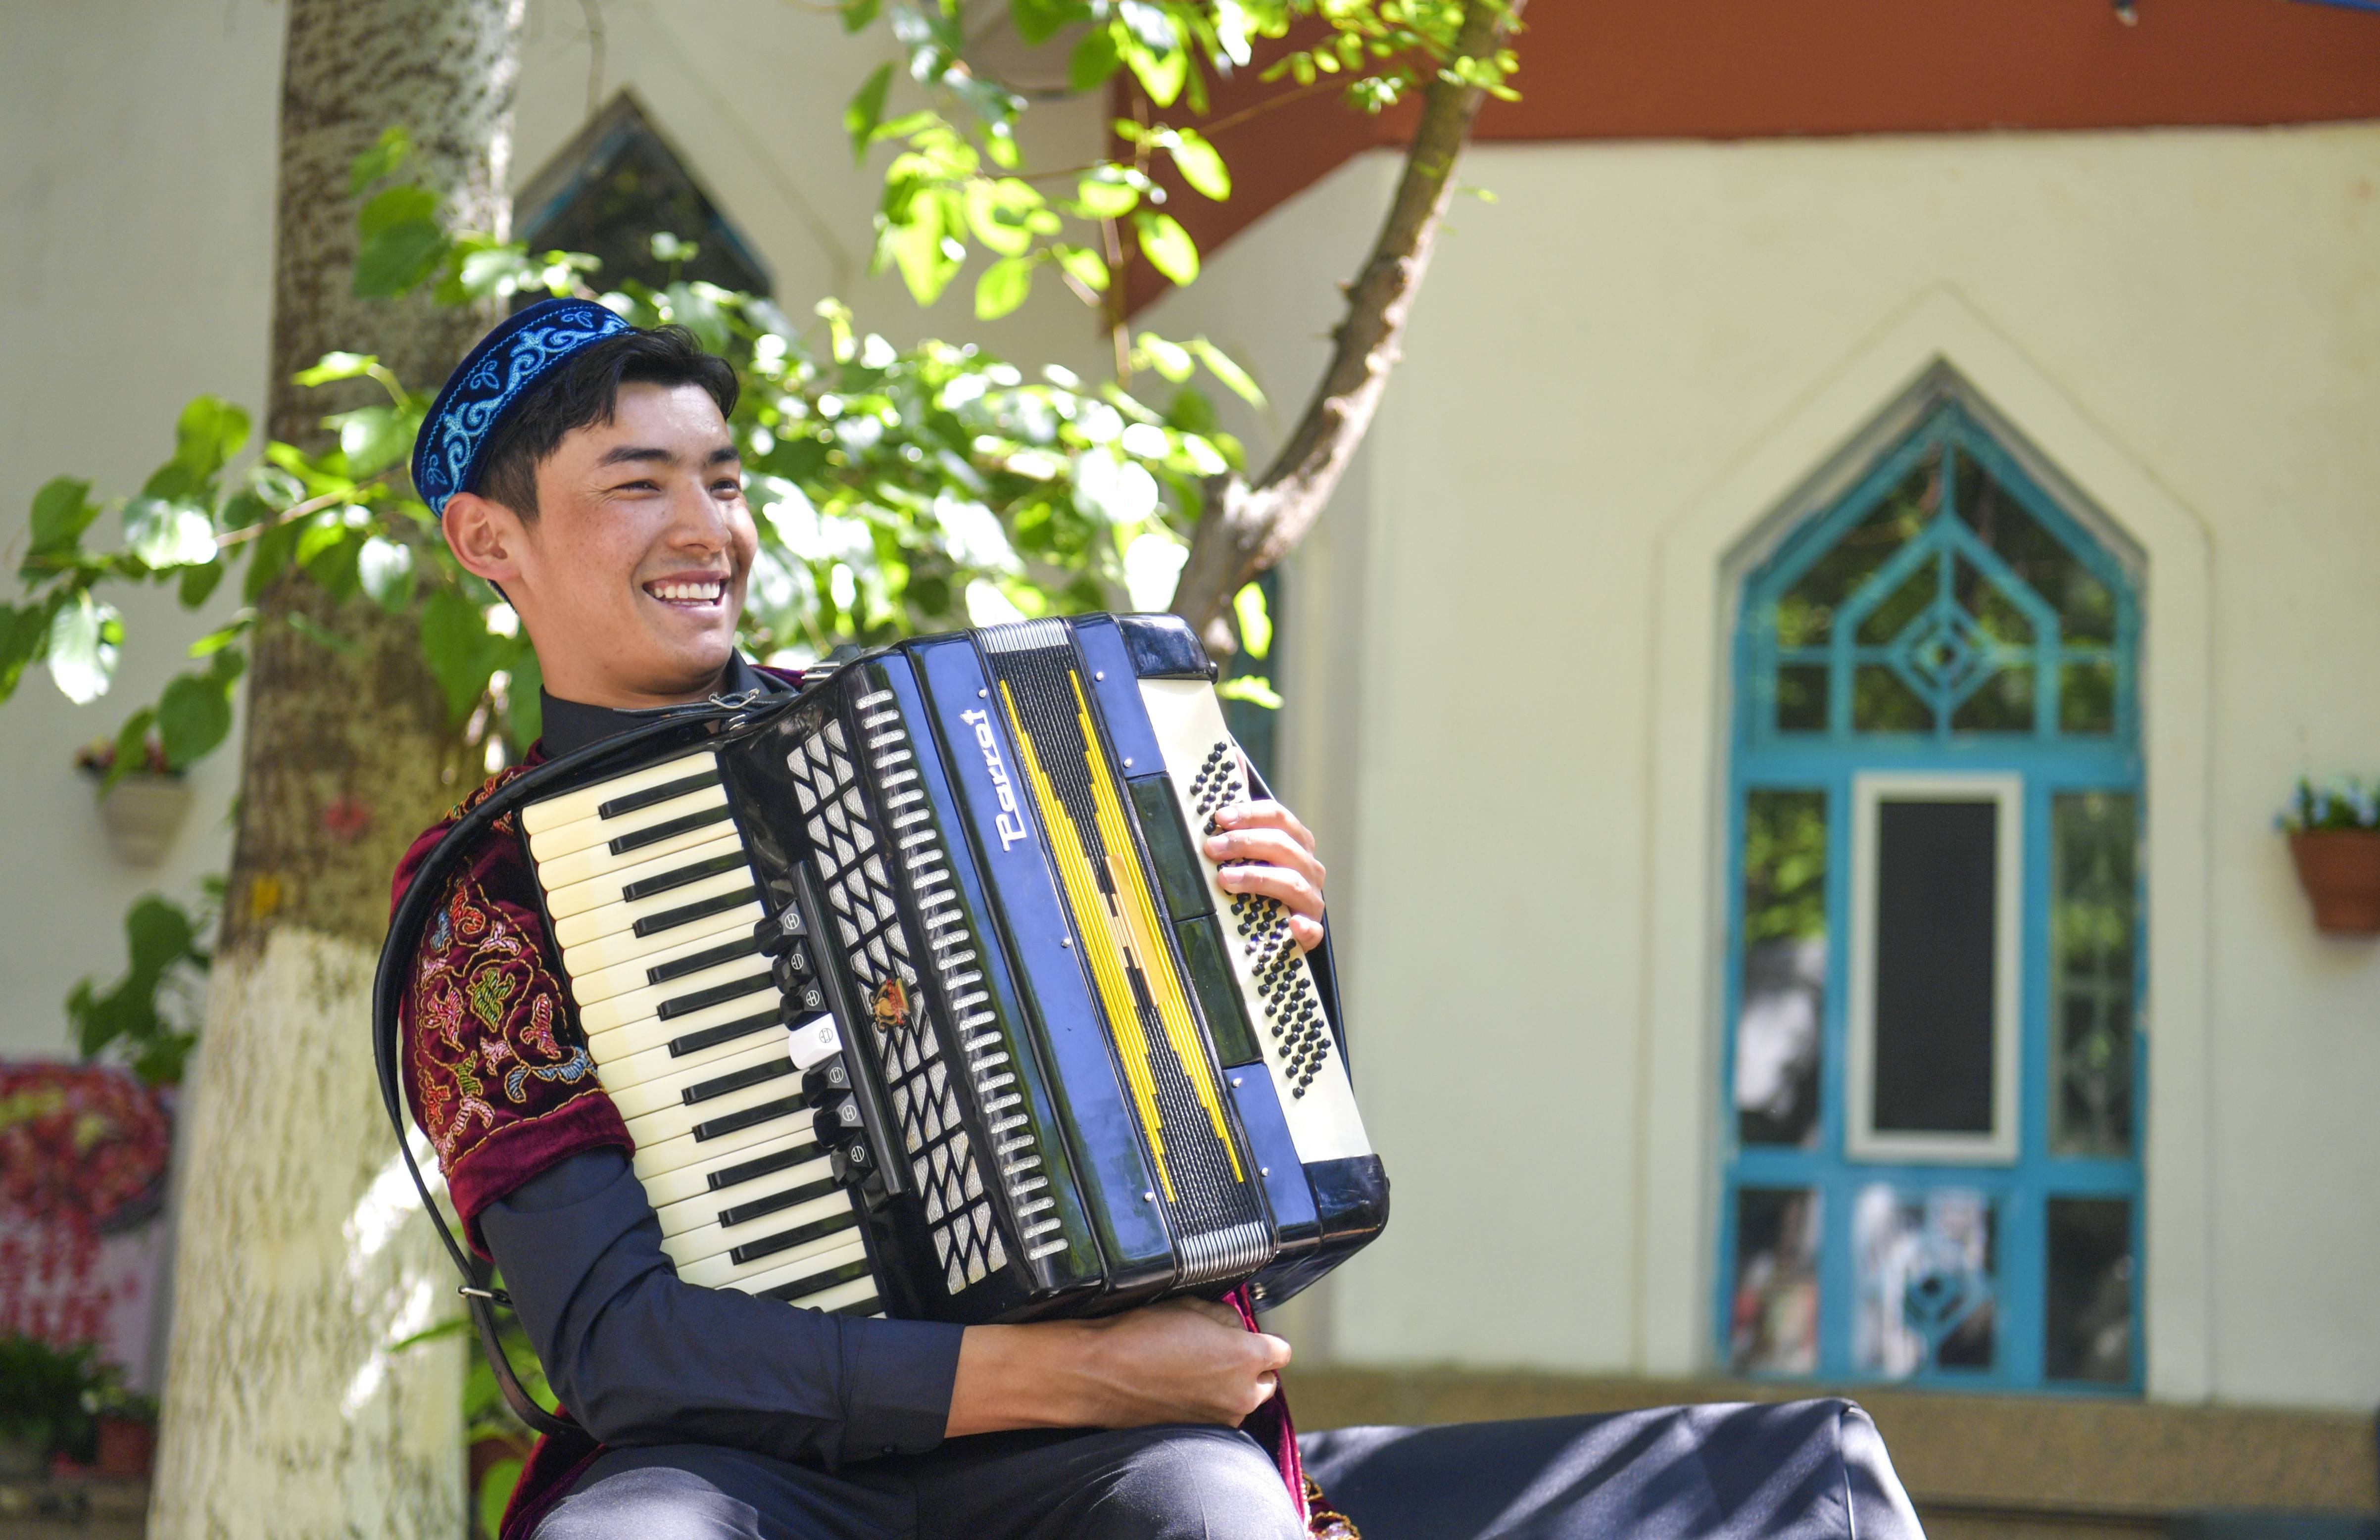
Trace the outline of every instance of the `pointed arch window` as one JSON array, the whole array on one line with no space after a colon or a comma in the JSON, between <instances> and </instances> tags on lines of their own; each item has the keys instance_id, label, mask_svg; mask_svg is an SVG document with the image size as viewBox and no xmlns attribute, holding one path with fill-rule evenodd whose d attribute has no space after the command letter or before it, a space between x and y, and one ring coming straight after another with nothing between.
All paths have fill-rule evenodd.
<instances>
[{"instance_id":1,"label":"pointed arch window","mask_svg":"<svg viewBox=\"0 0 2380 1540\"><path fill-rule=\"evenodd\" d=\"M2144 974L2139 889L2138 588L2115 540L2046 464L1946 370L1896 411L1744 581L1736 640L1724 1201L1716 1326L1718 1356L1733 1372L2009 1388L2137 1389L2142 1375L2137 1007Z\"/></svg>"}]
</instances>

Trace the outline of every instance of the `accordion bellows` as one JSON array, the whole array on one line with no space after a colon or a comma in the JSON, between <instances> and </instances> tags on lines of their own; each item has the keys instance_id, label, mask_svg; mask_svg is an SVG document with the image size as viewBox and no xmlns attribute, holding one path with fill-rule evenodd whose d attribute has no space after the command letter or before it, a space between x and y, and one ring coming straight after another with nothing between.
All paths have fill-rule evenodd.
<instances>
[{"instance_id":1,"label":"accordion bellows","mask_svg":"<svg viewBox=\"0 0 2380 1540\"><path fill-rule=\"evenodd\" d=\"M1335 1000L1292 940L1279 904L1223 891L1202 847L1212 814L1253 791L1195 637L1173 617L1095 615L917 639L859 657L795 696L759 702L710 740L529 804L522 817L591 1057L638 1144L635 1161L682 1278L828 1309L970 1322L1091 1313L1250 1281L1261 1304L1285 1300L1368 1242L1385 1223L1389 1193L1346 1076Z\"/></svg>"}]
</instances>

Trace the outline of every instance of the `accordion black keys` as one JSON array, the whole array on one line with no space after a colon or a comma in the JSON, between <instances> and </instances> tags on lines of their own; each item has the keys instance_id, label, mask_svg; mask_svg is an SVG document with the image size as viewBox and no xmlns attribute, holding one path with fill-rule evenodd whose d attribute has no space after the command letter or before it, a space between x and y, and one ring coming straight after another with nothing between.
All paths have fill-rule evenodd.
<instances>
[{"instance_id":1,"label":"accordion black keys","mask_svg":"<svg viewBox=\"0 0 2380 1540\"><path fill-rule=\"evenodd\" d=\"M828 1309L970 1322L1093 1313L1248 1282L1262 1304L1287 1299L1372 1239L1387 1219L1387 1181L1366 1138L1345 1068L1334 991L1294 944L1277 903L1224 891L1202 849L1210 817L1253 791L1195 637L1173 617L1097 615L916 639L856 658L799 693L756 702L698 746L528 803L521 817L589 1050L638 1144L635 1162L682 1279Z\"/></svg>"}]
</instances>

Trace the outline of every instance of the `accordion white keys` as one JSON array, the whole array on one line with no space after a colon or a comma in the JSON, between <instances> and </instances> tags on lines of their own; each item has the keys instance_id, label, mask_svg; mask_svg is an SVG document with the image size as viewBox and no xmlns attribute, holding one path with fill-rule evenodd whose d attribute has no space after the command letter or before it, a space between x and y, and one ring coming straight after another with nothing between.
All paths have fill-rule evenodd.
<instances>
[{"instance_id":1,"label":"accordion white keys","mask_svg":"<svg viewBox=\"0 0 2380 1540\"><path fill-rule=\"evenodd\" d=\"M1213 814L1253 791L1194 636L1173 617L1094 615L916 639L856 658L799 693L759 701L696 743L530 803L521 816L588 1050L638 1145L634 1161L681 1278L819 1308L969 1322L1106 1312L1180 1292L1213 1294L1245 1282L1263 1304L1288 1298L1370 1241L1386 1222L1389 1190L1347 1077L1334 992L1292 940L1280 904L1223 891L1202 848Z\"/></svg>"}]
</instances>

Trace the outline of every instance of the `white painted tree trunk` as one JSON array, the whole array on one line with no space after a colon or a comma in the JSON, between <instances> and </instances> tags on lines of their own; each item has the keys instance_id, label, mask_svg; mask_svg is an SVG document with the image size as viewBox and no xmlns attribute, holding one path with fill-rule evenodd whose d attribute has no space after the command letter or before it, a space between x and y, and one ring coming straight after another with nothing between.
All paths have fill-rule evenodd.
<instances>
[{"instance_id":1,"label":"white painted tree trunk","mask_svg":"<svg viewBox=\"0 0 2380 1540\"><path fill-rule=\"evenodd\" d=\"M320 1540L344 1536L456 1540L467 1533L460 1401L462 1344L452 1340L391 1353L393 1344L452 1311L455 1279L423 1216L380 1105L370 1036L370 988L386 921L390 872L408 842L474 782L412 620L359 600L340 606L293 570L263 593L249 670L237 839L194 1090L151 1534L154 1540ZM439 192L448 216L473 229L503 231L521 0L287 0L276 229L272 436L320 446L322 416L370 396L297 388L287 377L334 348L377 354L416 390L432 390L492 317L411 299L359 300L351 293L357 206L346 186L348 163L391 126L406 127L419 150L403 173ZM326 648L308 633L334 632L349 645Z\"/></svg>"},{"instance_id":2,"label":"white painted tree trunk","mask_svg":"<svg viewBox=\"0 0 2380 1540\"><path fill-rule=\"evenodd\" d=\"M282 926L255 952L226 955L213 977L194 1104L172 1336L150 1534L157 1540L322 1540L341 1535L455 1540L465 1533L459 1382L463 1343L452 1338L391 1353L390 1347L448 1312L454 1279L399 1162L379 1103L367 1030L374 952L355 942Z\"/></svg>"}]
</instances>

